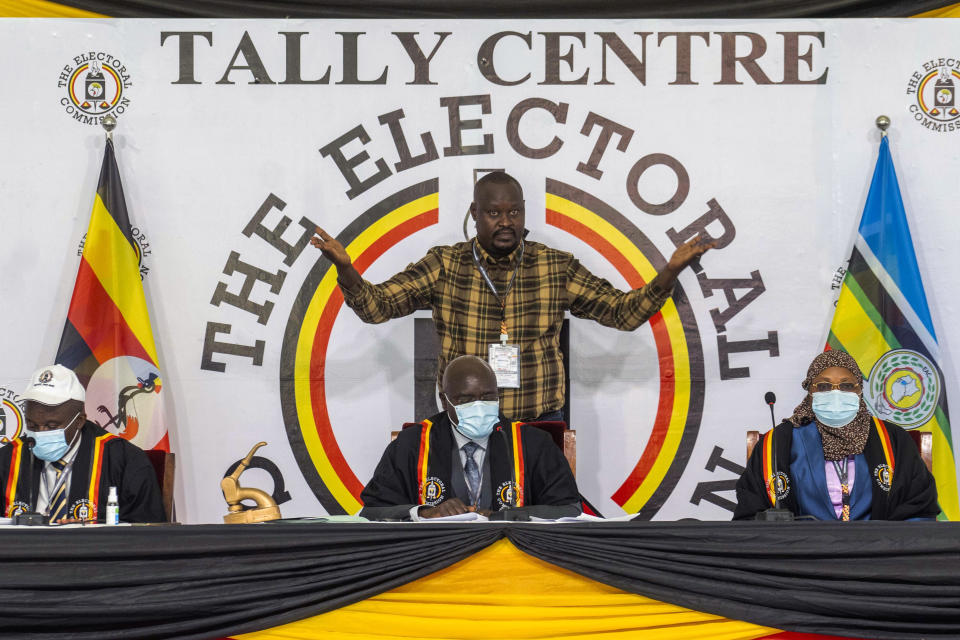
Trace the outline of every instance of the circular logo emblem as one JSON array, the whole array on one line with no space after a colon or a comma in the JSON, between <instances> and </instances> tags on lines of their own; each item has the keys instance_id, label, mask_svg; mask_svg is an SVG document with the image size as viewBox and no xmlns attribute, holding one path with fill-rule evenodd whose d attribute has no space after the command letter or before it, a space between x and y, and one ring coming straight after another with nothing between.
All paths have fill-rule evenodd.
<instances>
[{"instance_id":1,"label":"circular logo emblem","mask_svg":"<svg viewBox=\"0 0 960 640\"><path fill-rule=\"evenodd\" d=\"M74 70L68 82L68 94L73 105L81 111L88 114L104 114L117 104L123 92L123 84L118 74L108 66L104 68L97 60L79 66Z\"/></svg>"},{"instance_id":2,"label":"circular logo emblem","mask_svg":"<svg viewBox=\"0 0 960 640\"><path fill-rule=\"evenodd\" d=\"M791 489L790 485L789 478L785 472L779 471L774 475L774 488L777 499L782 500L786 498L789 494Z\"/></svg>"},{"instance_id":3,"label":"circular logo emblem","mask_svg":"<svg viewBox=\"0 0 960 640\"><path fill-rule=\"evenodd\" d=\"M68 115L82 124L99 125L103 116L110 114L116 116L122 114L129 105L129 99L125 94L132 84L129 72L121 60L106 52L100 51L89 51L76 56L61 69L58 79L58 87L66 93L60 100L60 104Z\"/></svg>"},{"instance_id":4,"label":"circular logo emblem","mask_svg":"<svg viewBox=\"0 0 960 640\"><path fill-rule=\"evenodd\" d=\"M920 82L917 94L917 100L921 110L931 118L945 122L957 119L960 115L957 107L956 92L957 82L960 78L960 73L944 66L927 73Z\"/></svg>"},{"instance_id":5,"label":"circular logo emblem","mask_svg":"<svg viewBox=\"0 0 960 640\"><path fill-rule=\"evenodd\" d=\"M28 506L26 502L20 501L16 501L7 506L7 517L12 517L23 514L28 511Z\"/></svg>"},{"instance_id":6,"label":"circular logo emblem","mask_svg":"<svg viewBox=\"0 0 960 640\"><path fill-rule=\"evenodd\" d=\"M40 374L38 381L41 383L46 384L50 382L53 378L53 373L49 370L45 370Z\"/></svg>"},{"instance_id":7,"label":"circular logo emblem","mask_svg":"<svg viewBox=\"0 0 960 640\"><path fill-rule=\"evenodd\" d=\"M890 491L892 479L892 475L889 467L885 462L876 467L873 471L874 480L881 489L886 492Z\"/></svg>"},{"instance_id":8,"label":"circular logo emblem","mask_svg":"<svg viewBox=\"0 0 960 640\"><path fill-rule=\"evenodd\" d=\"M19 396L9 389L0 388L0 444L5 444L15 439L21 435L23 429L24 419L24 415Z\"/></svg>"},{"instance_id":9,"label":"circular logo emblem","mask_svg":"<svg viewBox=\"0 0 960 640\"><path fill-rule=\"evenodd\" d=\"M937 407L941 391L941 381L938 371L931 361L924 356L914 351L905 349L890 350L879 358L871 369L865 390L869 404L876 415L882 419L890 421L909 429L925 425L932 417Z\"/></svg>"},{"instance_id":10,"label":"circular logo emblem","mask_svg":"<svg viewBox=\"0 0 960 640\"><path fill-rule=\"evenodd\" d=\"M445 490L445 485L439 478L431 476L426 479L421 489L422 494L424 498L424 503L429 506L435 506L443 501Z\"/></svg>"},{"instance_id":11,"label":"circular logo emblem","mask_svg":"<svg viewBox=\"0 0 960 640\"><path fill-rule=\"evenodd\" d=\"M84 498L76 501L71 505L68 511L69 515L68 517L75 520L86 521L96 519L96 508L88 499Z\"/></svg>"},{"instance_id":12,"label":"circular logo emblem","mask_svg":"<svg viewBox=\"0 0 960 640\"><path fill-rule=\"evenodd\" d=\"M496 494L499 507L501 510L505 507L516 505L517 486L511 481L507 481L500 484L497 489Z\"/></svg>"},{"instance_id":13,"label":"circular logo emblem","mask_svg":"<svg viewBox=\"0 0 960 640\"><path fill-rule=\"evenodd\" d=\"M960 122L956 122L960 117L960 99L957 94L960 87L960 60L952 58L941 58L936 61L932 60L913 73L908 81L906 93L912 97L908 108L914 120L926 128L937 132L954 131L960 126Z\"/></svg>"}]
</instances>

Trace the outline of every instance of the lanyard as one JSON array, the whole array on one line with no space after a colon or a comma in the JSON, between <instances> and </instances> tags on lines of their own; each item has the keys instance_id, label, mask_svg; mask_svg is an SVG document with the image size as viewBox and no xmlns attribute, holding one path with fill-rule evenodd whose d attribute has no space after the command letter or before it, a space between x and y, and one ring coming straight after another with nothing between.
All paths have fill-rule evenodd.
<instances>
[{"instance_id":1,"label":"lanyard","mask_svg":"<svg viewBox=\"0 0 960 640\"><path fill-rule=\"evenodd\" d=\"M507 298L513 286L523 259L524 249L524 243L521 238L520 249L517 261L517 264L504 292L502 297L491 279L478 254L476 238L474 240L472 246L473 259L476 265L488 287L500 304L501 308L501 341L506 342L508 333L507 328L505 307Z\"/></svg>"},{"instance_id":2,"label":"lanyard","mask_svg":"<svg viewBox=\"0 0 960 640\"><path fill-rule=\"evenodd\" d=\"M840 519L846 521L850 521L850 490L848 482L848 466L849 458L844 456L842 465L837 461L832 461L841 485L842 509Z\"/></svg>"}]
</instances>

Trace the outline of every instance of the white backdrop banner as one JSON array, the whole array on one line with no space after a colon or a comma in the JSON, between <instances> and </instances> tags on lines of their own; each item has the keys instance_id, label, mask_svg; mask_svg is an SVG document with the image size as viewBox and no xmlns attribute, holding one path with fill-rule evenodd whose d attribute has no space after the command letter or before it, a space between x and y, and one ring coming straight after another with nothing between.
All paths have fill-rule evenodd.
<instances>
[{"instance_id":1,"label":"white backdrop banner","mask_svg":"<svg viewBox=\"0 0 960 640\"><path fill-rule=\"evenodd\" d=\"M960 120L949 88L960 86L960 52L953 22L909 20L667 21L473 21L8 20L0 22L0 58L8 62L0 113L2 218L0 292L5 308L0 367L4 438L17 434L21 392L32 369L52 362L64 324L103 151L102 115L117 115L116 148L163 376L171 449L178 454L176 506L182 522L217 522L226 511L218 481L258 440L268 441L243 482L273 492L285 516L352 513L391 432L436 401L430 367L429 312L379 325L364 325L342 302L331 266L307 241L318 224L345 243L367 279L378 283L424 255L428 247L460 241L476 169L504 168L524 184L529 238L572 253L588 268L624 289L647 282L678 244L705 230L721 245L681 276L679 291L656 320L629 334L570 318L570 423L577 431L577 480L583 494L606 516L635 511L652 519L728 519L734 506L733 486L745 460L744 431L771 424L763 393L776 392L778 421L804 397L799 384L812 357L823 347L880 142L875 116L891 116L890 140L937 334L948 397L960 398L957 382L959 237Z\"/></svg>"}]
</instances>

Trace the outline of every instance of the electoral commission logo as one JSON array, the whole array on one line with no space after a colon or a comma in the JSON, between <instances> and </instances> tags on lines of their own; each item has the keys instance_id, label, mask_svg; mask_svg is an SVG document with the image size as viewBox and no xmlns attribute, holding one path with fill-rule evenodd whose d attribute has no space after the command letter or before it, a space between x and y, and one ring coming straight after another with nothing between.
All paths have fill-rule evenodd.
<instances>
[{"instance_id":1,"label":"electoral commission logo","mask_svg":"<svg viewBox=\"0 0 960 640\"><path fill-rule=\"evenodd\" d=\"M356 513L361 507L362 484L345 459L335 436L328 411L325 385L326 355L335 321L343 306L343 297L336 283L336 272L328 260L320 258L303 283L285 329L280 368L281 403L287 433L299 467L316 497L330 514ZM673 490L684 470L697 437L702 414L704 369L701 340L692 308L679 287L677 293L649 323L655 340L660 370L660 395L653 428L638 461L611 498L628 513L638 513L642 518L651 519ZM623 215L595 197L560 181L546 180L546 223L585 242L613 265L632 289L647 283L667 262L648 238ZM396 243L438 223L439 181L435 178L409 187L381 201L353 220L337 238L348 250L361 274Z\"/></svg>"},{"instance_id":2,"label":"electoral commission logo","mask_svg":"<svg viewBox=\"0 0 960 640\"><path fill-rule=\"evenodd\" d=\"M126 93L132 85L131 77L124 63L118 58L109 53L101 51L89 51L76 56L60 70L57 87L65 90L65 95L61 97L60 103L66 114L78 122L89 125L99 125L105 115L119 116L124 113L129 106L130 100Z\"/></svg>"},{"instance_id":3,"label":"electoral commission logo","mask_svg":"<svg viewBox=\"0 0 960 640\"><path fill-rule=\"evenodd\" d=\"M906 93L913 98L908 108L915 121L928 129L940 132L960 131L960 103L957 99L957 89L960 84L960 58L941 58L925 64L912 74L908 82Z\"/></svg>"},{"instance_id":4,"label":"electoral commission logo","mask_svg":"<svg viewBox=\"0 0 960 640\"><path fill-rule=\"evenodd\" d=\"M0 387L0 445L5 444L15 439L20 436L23 430L24 422L24 411L23 402L18 394L9 388Z\"/></svg>"}]
</instances>

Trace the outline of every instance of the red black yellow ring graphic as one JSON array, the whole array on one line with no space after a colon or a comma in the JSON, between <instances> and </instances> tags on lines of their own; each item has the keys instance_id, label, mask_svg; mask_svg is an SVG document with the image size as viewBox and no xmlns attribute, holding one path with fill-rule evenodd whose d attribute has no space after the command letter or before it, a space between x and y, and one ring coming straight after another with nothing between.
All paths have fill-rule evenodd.
<instances>
[{"instance_id":1,"label":"red black yellow ring graphic","mask_svg":"<svg viewBox=\"0 0 960 640\"><path fill-rule=\"evenodd\" d=\"M924 94L927 84L932 80L938 78L940 74L940 70L933 70L926 75L921 81L917 90L917 98L922 110L929 115L931 111L936 105L927 105L924 99ZM960 80L960 72L951 69L951 75L958 80Z\"/></svg>"},{"instance_id":2,"label":"red black yellow ring graphic","mask_svg":"<svg viewBox=\"0 0 960 640\"><path fill-rule=\"evenodd\" d=\"M696 440L702 415L704 380L702 348L695 317L681 286L677 284L674 295L649 322L655 340L660 370L660 395L653 428L644 451L631 473L610 498L628 513L638 513L640 518L649 519L660 509L682 475ZM548 179L546 185L546 222L569 233L589 245L613 265L631 288L639 288L649 281L666 265L666 261L650 240L627 218L602 201L576 188L558 181Z\"/></svg>"},{"instance_id":3,"label":"red black yellow ring graphic","mask_svg":"<svg viewBox=\"0 0 960 640\"><path fill-rule=\"evenodd\" d=\"M87 63L76 68L72 74L68 82L68 87L70 99L78 109L87 113L101 113L95 110L89 110L82 108L83 101L76 94L74 90L77 77L81 73L89 68L91 64ZM109 102L110 108L116 105L122 95L123 87L123 82L117 72L108 65L102 65L102 69L109 73L116 83L117 91L113 98Z\"/></svg>"},{"instance_id":4,"label":"red black yellow ring graphic","mask_svg":"<svg viewBox=\"0 0 960 640\"><path fill-rule=\"evenodd\" d=\"M304 281L287 324L282 349L280 373L281 406L289 441L299 466L309 486L329 514L353 514L361 508L360 496L363 486L346 461L337 443L327 410L325 394L325 363L327 347L335 320L343 304L342 294L336 284L336 271L328 260L320 258ZM386 251L403 239L438 222L439 180L432 179L404 189L375 205L351 222L337 238L350 254L356 269L361 273Z\"/></svg>"},{"instance_id":5,"label":"red black yellow ring graphic","mask_svg":"<svg viewBox=\"0 0 960 640\"><path fill-rule=\"evenodd\" d=\"M325 401L325 358L331 332L344 301L336 283L336 273L327 259L320 258L305 280L288 319L282 350L280 376L282 410L288 436L300 469L315 495L329 514L356 513L361 507L362 484L350 468L336 442ZM695 318L679 285L673 299L650 321L660 362L660 398L654 428L644 451L631 474L611 498L629 512L636 512L643 518L651 518L669 496L683 472L697 436L702 412L703 360ZM548 180L546 222L586 242L614 265L632 288L641 286L667 263L652 243L630 221L600 200L561 182ZM412 186L389 197L359 216L337 238L350 254L360 274L393 245L407 237L438 222L439 180L433 179Z\"/></svg>"},{"instance_id":6,"label":"red black yellow ring graphic","mask_svg":"<svg viewBox=\"0 0 960 640\"><path fill-rule=\"evenodd\" d=\"M6 432L0 440L0 444L6 443L15 439L19 436L23 427L23 415L19 406L9 399L3 399L2 406L8 419L12 418L15 419L15 425L9 424L6 425Z\"/></svg>"}]
</instances>

